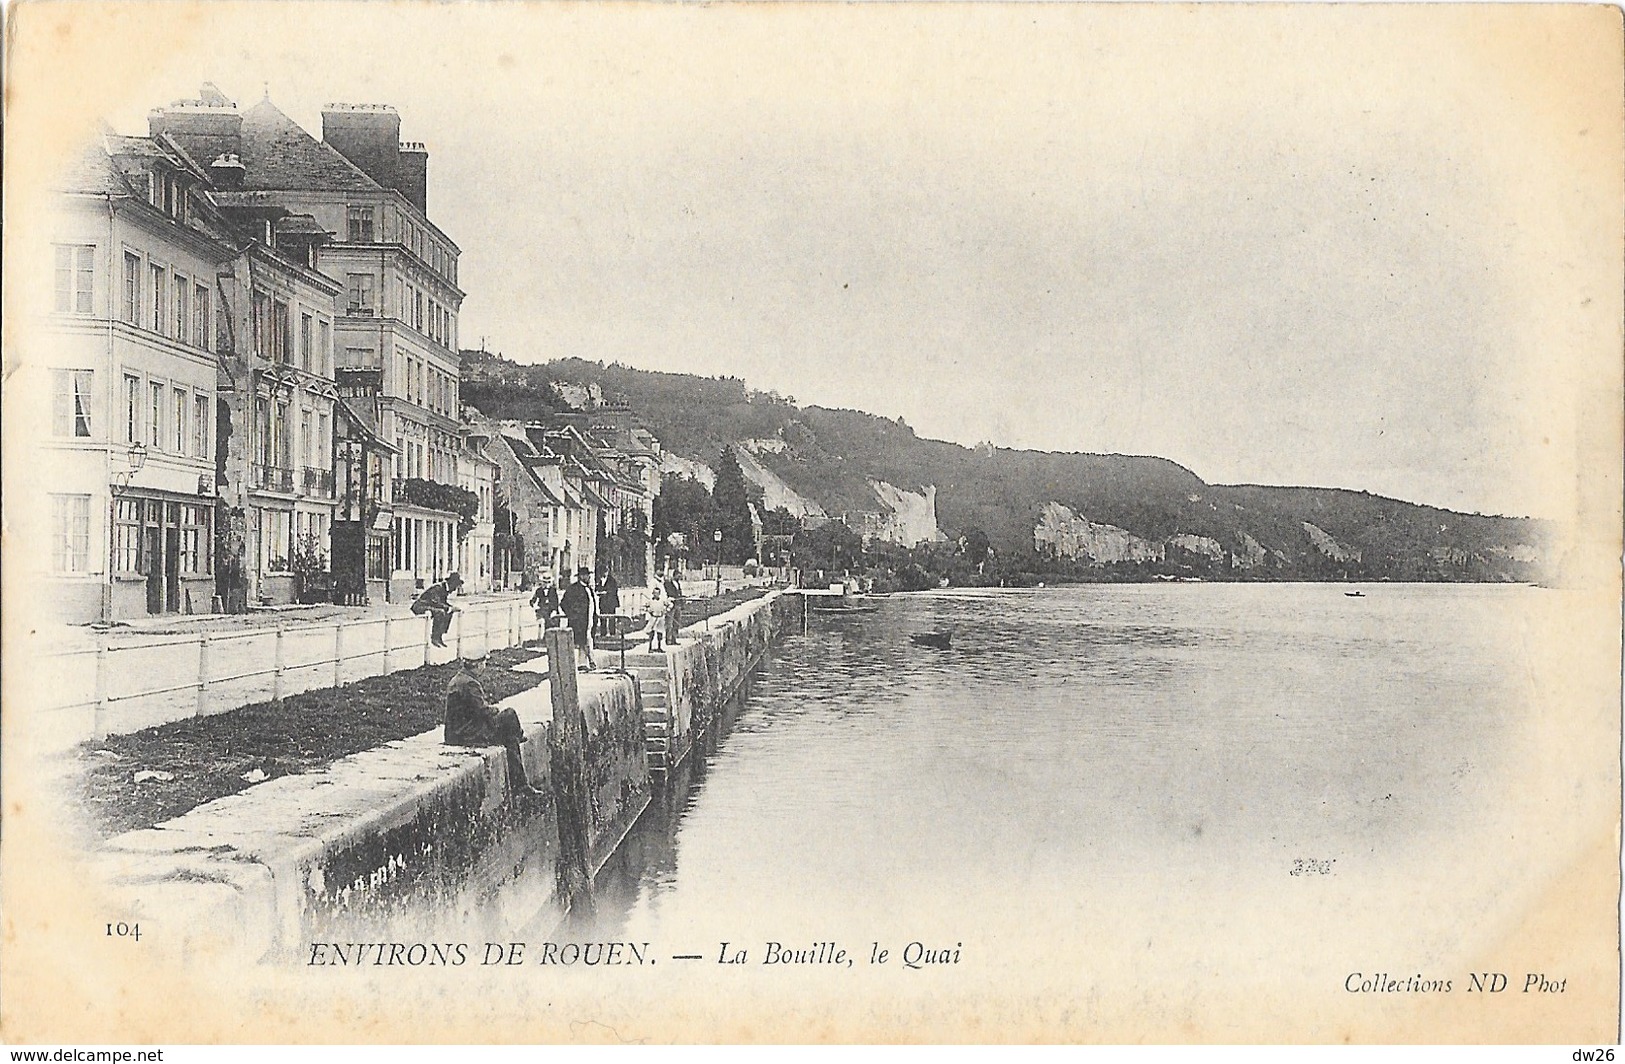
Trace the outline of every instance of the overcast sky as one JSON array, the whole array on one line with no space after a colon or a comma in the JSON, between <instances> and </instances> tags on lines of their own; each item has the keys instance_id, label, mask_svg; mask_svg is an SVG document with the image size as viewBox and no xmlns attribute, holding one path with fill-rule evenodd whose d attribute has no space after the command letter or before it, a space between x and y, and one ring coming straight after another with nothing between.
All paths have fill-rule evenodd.
<instances>
[{"instance_id":1,"label":"overcast sky","mask_svg":"<svg viewBox=\"0 0 1625 1064\"><path fill-rule=\"evenodd\" d=\"M317 22L289 25L287 4L188 11L157 55L102 61L110 88L84 96L123 131L143 130L145 110L214 81L246 107L264 94L317 135L324 101L390 102L402 112L404 139L428 142L430 215L462 248L461 340L527 362L571 355L658 370L737 376L800 401L901 416L923 436L1017 447L1164 455L1211 481L1337 485L1483 512L1561 514L1571 487L1543 473L1554 450L1573 460L1564 368L1618 318L1617 278L1593 268L1618 252L1596 198L1617 178L1618 129L1594 120L1610 43L1508 10L872 6L783 8L469 5L298 8ZM110 17L94 31L110 40L138 24Z\"/></svg>"}]
</instances>

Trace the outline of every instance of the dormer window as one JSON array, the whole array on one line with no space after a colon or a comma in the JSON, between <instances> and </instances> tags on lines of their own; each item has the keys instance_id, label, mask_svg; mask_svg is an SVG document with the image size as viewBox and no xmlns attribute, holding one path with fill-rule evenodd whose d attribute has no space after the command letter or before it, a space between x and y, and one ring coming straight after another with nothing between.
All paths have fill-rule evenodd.
<instances>
[{"instance_id":1,"label":"dormer window","mask_svg":"<svg viewBox=\"0 0 1625 1064\"><path fill-rule=\"evenodd\" d=\"M179 217L181 213L182 188L173 175L155 168L148 174L149 201L153 207L172 217Z\"/></svg>"}]
</instances>

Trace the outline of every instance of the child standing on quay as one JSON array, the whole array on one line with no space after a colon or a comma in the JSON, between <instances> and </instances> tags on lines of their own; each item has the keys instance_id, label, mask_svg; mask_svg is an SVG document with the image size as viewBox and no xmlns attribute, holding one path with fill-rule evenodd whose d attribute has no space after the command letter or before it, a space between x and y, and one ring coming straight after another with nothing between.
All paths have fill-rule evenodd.
<instances>
[{"instance_id":1,"label":"child standing on quay","mask_svg":"<svg viewBox=\"0 0 1625 1064\"><path fill-rule=\"evenodd\" d=\"M651 588L650 600L647 608L648 614L647 629L649 633L649 651L653 653L665 653L666 617L670 605L663 596L661 587L657 584Z\"/></svg>"}]
</instances>

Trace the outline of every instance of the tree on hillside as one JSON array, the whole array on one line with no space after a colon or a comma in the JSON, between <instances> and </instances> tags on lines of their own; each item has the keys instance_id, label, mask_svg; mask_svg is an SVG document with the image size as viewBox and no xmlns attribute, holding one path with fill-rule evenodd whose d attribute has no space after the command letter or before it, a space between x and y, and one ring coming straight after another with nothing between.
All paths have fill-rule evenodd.
<instances>
[{"instance_id":1,"label":"tree on hillside","mask_svg":"<svg viewBox=\"0 0 1625 1064\"><path fill-rule=\"evenodd\" d=\"M749 505L750 499L743 473L733 448L727 445L722 450L717 463L715 481L712 493L723 536L721 547L723 560L736 565L753 556L755 547Z\"/></svg>"},{"instance_id":2,"label":"tree on hillside","mask_svg":"<svg viewBox=\"0 0 1625 1064\"><path fill-rule=\"evenodd\" d=\"M980 572L983 564L988 558L991 546L989 536L981 528L970 528L961 538L962 550L967 564L976 569Z\"/></svg>"}]
</instances>

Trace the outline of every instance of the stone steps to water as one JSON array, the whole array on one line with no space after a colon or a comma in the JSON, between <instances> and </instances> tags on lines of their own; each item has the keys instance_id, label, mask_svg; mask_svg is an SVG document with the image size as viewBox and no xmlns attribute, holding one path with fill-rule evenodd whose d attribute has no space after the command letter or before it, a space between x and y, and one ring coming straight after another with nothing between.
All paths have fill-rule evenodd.
<instances>
[{"instance_id":1,"label":"stone steps to water","mask_svg":"<svg viewBox=\"0 0 1625 1064\"><path fill-rule=\"evenodd\" d=\"M670 711L666 662L664 655L639 654L628 658L627 668L637 679L642 702L645 737L646 759L651 778L657 784L663 782L670 766L670 751L674 724Z\"/></svg>"}]
</instances>

